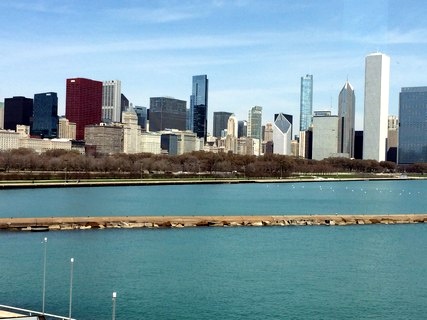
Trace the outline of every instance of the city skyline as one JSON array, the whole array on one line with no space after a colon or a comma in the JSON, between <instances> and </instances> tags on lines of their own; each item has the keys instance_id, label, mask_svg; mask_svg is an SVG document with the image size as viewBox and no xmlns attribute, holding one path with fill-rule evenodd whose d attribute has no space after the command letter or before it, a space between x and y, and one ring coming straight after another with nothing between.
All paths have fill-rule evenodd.
<instances>
[{"instance_id":1,"label":"city skyline","mask_svg":"<svg viewBox=\"0 0 427 320\"><path fill-rule=\"evenodd\" d=\"M315 81L313 91L313 110L329 109L336 115L339 91L347 78L352 83L356 96L356 130L363 129L364 56L380 50L391 57L390 100L390 114L398 115L398 98L401 87L422 86L427 82L427 59L424 55L427 30L422 21L423 3L408 1L403 5L396 1L331 1L324 3L309 1L297 2L272 0L261 3L249 0L196 2L192 1L133 2L125 4L109 1L103 2L103 6L81 1L66 3L51 1L17 1L0 3L0 17L9 28L0 31L3 46L0 70L6 75L0 83L0 100L14 96L31 97L38 92L58 92L59 114L65 114L65 78L83 77L101 81L117 79L122 81L122 91L134 105L148 106L150 97L171 96L188 102L191 91L191 76L198 74L207 74L210 80L209 97L208 131L212 133L212 114L216 111L233 112L239 120L246 119L248 109L255 105L263 106L265 122L273 122L273 113L284 112L295 116L295 123L299 123L299 78L306 74L313 74Z\"/></svg>"}]
</instances>

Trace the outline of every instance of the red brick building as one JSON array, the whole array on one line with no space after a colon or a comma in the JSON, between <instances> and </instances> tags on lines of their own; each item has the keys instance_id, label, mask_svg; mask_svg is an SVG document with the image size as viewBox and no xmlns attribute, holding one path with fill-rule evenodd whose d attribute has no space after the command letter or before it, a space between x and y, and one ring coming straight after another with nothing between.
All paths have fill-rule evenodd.
<instances>
[{"instance_id":1,"label":"red brick building","mask_svg":"<svg viewBox=\"0 0 427 320\"><path fill-rule=\"evenodd\" d=\"M84 140L84 130L86 125L98 124L101 122L102 110L102 82L83 78L74 78L66 80L66 118L71 122L76 122L76 140Z\"/></svg>"}]
</instances>

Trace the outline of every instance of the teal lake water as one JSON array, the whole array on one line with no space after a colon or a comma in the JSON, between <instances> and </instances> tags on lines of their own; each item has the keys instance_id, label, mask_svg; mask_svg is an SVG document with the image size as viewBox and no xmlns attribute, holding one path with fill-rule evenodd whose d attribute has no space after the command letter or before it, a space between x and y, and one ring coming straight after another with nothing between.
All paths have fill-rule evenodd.
<instances>
[{"instance_id":1,"label":"teal lake water","mask_svg":"<svg viewBox=\"0 0 427 320\"><path fill-rule=\"evenodd\" d=\"M0 190L0 217L77 216L148 215L238 215L279 214L314 214L329 213L352 214L366 214L426 213L427 204L427 181L397 181L316 182L302 183L229 184L206 185L106 187L92 188L26 189L16 190Z\"/></svg>"},{"instance_id":2,"label":"teal lake water","mask_svg":"<svg viewBox=\"0 0 427 320\"><path fill-rule=\"evenodd\" d=\"M117 292L116 319L398 319L424 319L427 312L427 224L410 225L374 225L335 227L318 226L304 227L141 229L80 230L42 233L0 232L0 304L12 305L41 311L42 299L43 252L42 238L48 237L47 253L46 312L67 316L69 303L70 258L74 257L72 317L82 320L111 319L112 304L111 297L113 291ZM99 215L118 214L199 214L320 213L324 212L361 213L368 207L368 213L424 213L426 206L426 181L385 181L376 182L228 185L23 190L0 190L0 211L3 216Z\"/></svg>"}]
</instances>

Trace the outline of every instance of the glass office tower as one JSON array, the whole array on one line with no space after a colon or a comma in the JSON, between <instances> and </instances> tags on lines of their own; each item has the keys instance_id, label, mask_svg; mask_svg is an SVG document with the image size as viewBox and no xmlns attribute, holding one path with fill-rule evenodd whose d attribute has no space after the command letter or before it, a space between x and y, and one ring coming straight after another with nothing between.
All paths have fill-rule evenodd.
<instances>
[{"instance_id":1,"label":"glass office tower","mask_svg":"<svg viewBox=\"0 0 427 320\"><path fill-rule=\"evenodd\" d=\"M48 92L46 93L40 93L34 95L33 109L33 123L30 134L46 138L53 138L57 137L58 125L58 100L57 93L53 92Z\"/></svg>"},{"instance_id":2,"label":"glass office tower","mask_svg":"<svg viewBox=\"0 0 427 320\"><path fill-rule=\"evenodd\" d=\"M427 162L427 87L405 87L401 89L399 97L399 128L398 151L398 164L411 164L419 162Z\"/></svg>"},{"instance_id":3,"label":"glass office tower","mask_svg":"<svg viewBox=\"0 0 427 320\"><path fill-rule=\"evenodd\" d=\"M191 117L190 121L192 124L191 130L196 133L199 138L203 137L206 142L207 135L207 124L208 102L208 80L207 75L197 75L193 76L192 83L192 94L190 98L190 109Z\"/></svg>"}]
</instances>

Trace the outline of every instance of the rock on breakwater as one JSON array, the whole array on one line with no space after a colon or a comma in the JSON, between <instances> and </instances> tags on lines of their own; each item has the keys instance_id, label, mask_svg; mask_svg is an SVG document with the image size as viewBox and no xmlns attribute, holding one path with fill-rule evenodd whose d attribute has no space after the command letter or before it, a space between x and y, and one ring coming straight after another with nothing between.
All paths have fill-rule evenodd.
<instances>
[{"instance_id":1,"label":"rock on breakwater","mask_svg":"<svg viewBox=\"0 0 427 320\"><path fill-rule=\"evenodd\" d=\"M270 226L311 226L315 225L334 226L356 225L379 224L398 224L421 223L427 222L427 214L378 215L334 215L272 215L266 216L262 215L254 216L122 216L100 217L56 217L34 218L0 218L0 230L31 231L66 230L82 230L93 229L122 228L126 229L133 228L176 228L199 227L228 227L251 226L255 227Z\"/></svg>"}]
</instances>

